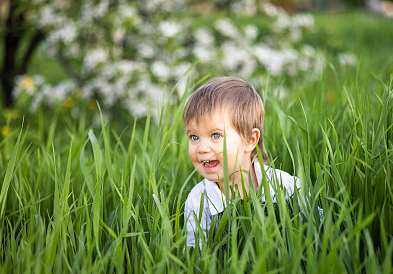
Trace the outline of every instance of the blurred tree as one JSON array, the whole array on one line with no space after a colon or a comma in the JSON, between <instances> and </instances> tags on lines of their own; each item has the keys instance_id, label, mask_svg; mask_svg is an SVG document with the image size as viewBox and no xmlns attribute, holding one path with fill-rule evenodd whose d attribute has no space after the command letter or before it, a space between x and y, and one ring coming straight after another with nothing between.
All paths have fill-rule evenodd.
<instances>
[{"instance_id":1,"label":"blurred tree","mask_svg":"<svg viewBox=\"0 0 393 274\"><path fill-rule=\"evenodd\" d=\"M35 50L39 44L45 37L45 33L42 29L32 28L29 23L27 12L30 8L29 1L15 0L3 0L1 3L0 12L1 16L0 25L0 30L3 48L2 61L0 73L0 77L3 97L3 104L7 107L11 107L13 103L13 97L12 93L16 76L27 73L28 65L32 57Z\"/></svg>"},{"instance_id":2,"label":"blurred tree","mask_svg":"<svg viewBox=\"0 0 393 274\"><path fill-rule=\"evenodd\" d=\"M116 0L5 0L1 21L4 56L0 64L1 82L5 105L11 106L14 98L25 98L26 108L33 112L43 105L52 107L65 104L70 97L85 101L98 100L103 108L113 110L123 108L138 116L147 115L150 98L159 98L151 103L151 109L158 109L165 92L163 85L170 86L179 83L178 91L181 95L187 83L183 76L195 60L200 60L198 68L193 71L194 75L204 75L207 68L211 73L228 74L235 72L246 79L260 79L269 71L276 77L287 75L303 75L307 70L307 78L311 80L309 69L319 75L322 65L316 51L300 42L304 31L312 26L314 21L312 15L302 14L290 16L284 10L264 1L254 0L215 0L210 3L204 1L194 6L186 0L142 0L138 1ZM232 14L268 16L269 28L261 32L259 27L250 22L239 27L230 19ZM208 24L194 23L193 7L205 14L209 10L220 12L226 7L227 15L217 16ZM45 68L28 70L28 64L38 44L37 59L43 58ZM48 80L53 74L59 74L59 66L62 74L54 81Z\"/></svg>"}]
</instances>

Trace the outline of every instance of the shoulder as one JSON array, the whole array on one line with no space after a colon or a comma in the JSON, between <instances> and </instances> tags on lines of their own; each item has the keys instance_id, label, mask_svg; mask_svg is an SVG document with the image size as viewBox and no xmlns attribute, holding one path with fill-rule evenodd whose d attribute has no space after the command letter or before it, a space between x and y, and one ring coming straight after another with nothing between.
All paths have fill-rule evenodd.
<instances>
[{"instance_id":1,"label":"shoulder","mask_svg":"<svg viewBox=\"0 0 393 274\"><path fill-rule=\"evenodd\" d=\"M278 169L274 169L271 167L265 165L265 168L266 172L273 182L277 182L283 186L285 188L292 193L293 193L295 187L300 189L300 179L297 177L290 174L285 171Z\"/></svg>"},{"instance_id":2,"label":"shoulder","mask_svg":"<svg viewBox=\"0 0 393 274\"><path fill-rule=\"evenodd\" d=\"M201 196L205 191L205 186L204 181L199 182L196 186L194 186L188 195L186 200L185 209L190 209L197 208L200 206Z\"/></svg>"}]
</instances>

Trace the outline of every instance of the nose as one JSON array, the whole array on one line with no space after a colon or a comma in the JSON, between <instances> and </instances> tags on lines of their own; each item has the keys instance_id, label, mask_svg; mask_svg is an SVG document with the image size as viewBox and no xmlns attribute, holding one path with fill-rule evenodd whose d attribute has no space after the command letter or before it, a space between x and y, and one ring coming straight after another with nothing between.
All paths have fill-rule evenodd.
<instances>
[{"instance_id":1,"label":"nose","mask_svg":"<svg viewBox=\"0 0 393 274\"><path fill-rule=\"evenodd\" d=\"M197 152L200 153L209 153L211 150L210 146L205 142L201 141L197 148Z\"/></svg>"}]
</instances>

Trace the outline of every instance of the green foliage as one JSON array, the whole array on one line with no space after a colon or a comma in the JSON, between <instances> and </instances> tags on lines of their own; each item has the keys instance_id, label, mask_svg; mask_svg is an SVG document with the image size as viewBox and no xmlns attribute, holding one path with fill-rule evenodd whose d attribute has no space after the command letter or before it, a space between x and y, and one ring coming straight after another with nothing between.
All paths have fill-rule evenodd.
<instances>
[{"instance_id":1,"label":"green foliage","mask_svg":"<svg viewBox=\"0 0 393 274\"><path fill-rule=\"evenodd\" d=\"M293 86L290 95L273 94L269 82L261 83L266 112L264 139L273 166L300 176L303 188L287 201L284 192L278 189L276 209L268 197L265 205L259 202L262 195L262 188L245 199L234 198L224 212L215 235L210 230L207 239L202 239L202 250L186 248L183 209L187 194L200 178L188 158L187 147L188 142L181 124L181 113L187 96L195 87L189 86L185 96L178 101L164 104L159 110L159 124L148 118L137 120L120 111L115 119L109 119L97 108L93 110L81 105L77 117L64 108L53 111L42 110L33 116L20 117L16 111L2 111L0 145L0 272L52 273L75 272L80 273L111 272L224 272L308 272L312 273L345 272L392 273L393 255L393 193L392 189L393 151L393 77L391 73L392 61L386 60L386 66L376 67L366 57L355 70L338 65L332 56L331 66L326 69L320 82ZM297 205L297 196L309 193L302 208ZM324 208L324 216L320 222L317 206ZM172 100L171 92L167 92L167 103Z\"/></svg>"}]
</instances>

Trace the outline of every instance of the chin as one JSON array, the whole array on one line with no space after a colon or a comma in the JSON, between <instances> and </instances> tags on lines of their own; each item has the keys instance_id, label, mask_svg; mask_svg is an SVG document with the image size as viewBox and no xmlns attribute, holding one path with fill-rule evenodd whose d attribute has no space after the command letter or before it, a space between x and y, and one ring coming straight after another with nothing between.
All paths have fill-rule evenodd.
<instances>
[{"instance_id":1,"label":"chin","mask_svg":"<svg viewBox=\"0 0 393 274\"><path fill-rule=\"evenodd\" d=\"M203 176L208 180L214 182L218 182L219 180L217 176Z\"/></svg>"}]
</instances>

